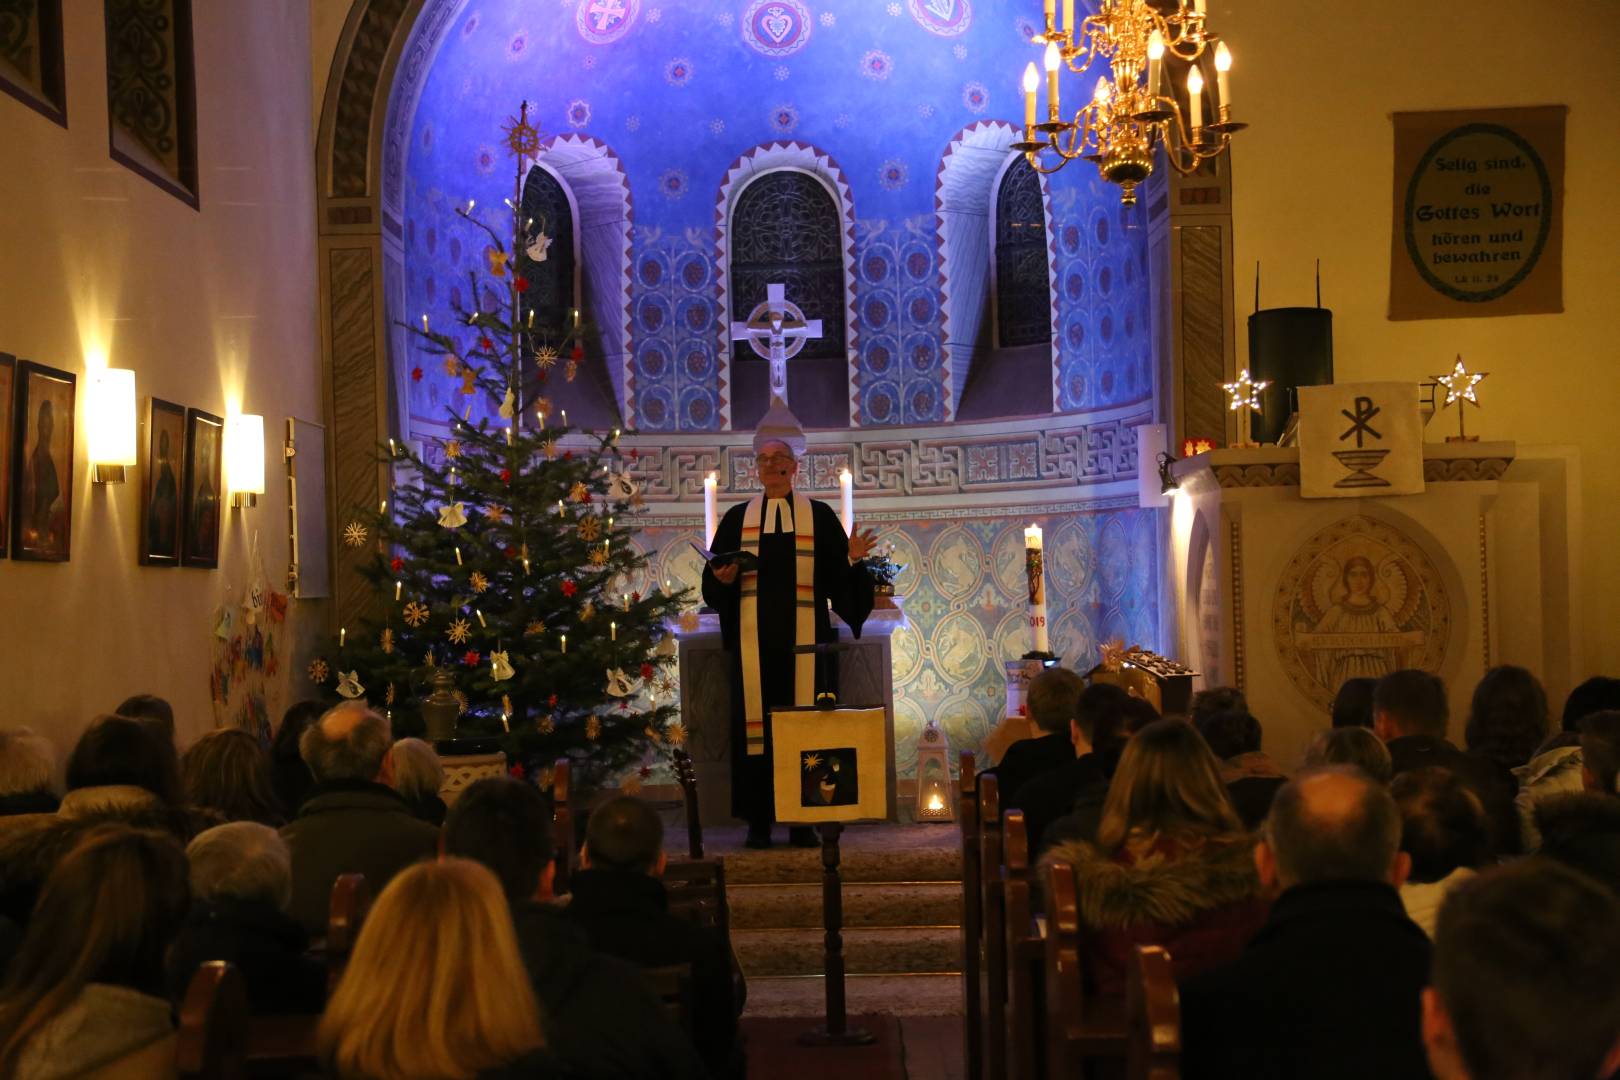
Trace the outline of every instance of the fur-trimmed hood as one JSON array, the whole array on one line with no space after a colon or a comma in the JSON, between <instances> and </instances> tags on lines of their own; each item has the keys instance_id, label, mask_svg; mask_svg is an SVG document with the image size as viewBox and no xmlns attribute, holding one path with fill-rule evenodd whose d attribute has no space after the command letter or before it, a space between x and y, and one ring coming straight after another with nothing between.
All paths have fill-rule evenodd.
<instances>
[{"instance_id":1,"label":"fur-trimmed hood","mask_svg":"<svg viewBox=\"0 0 1620 1080\"><path fill-rule=\"evenodd\" d=\"M1088 926L1104 929L1144 924L1177 925L1190 921L1201 913L1253 898L1261 889L1253 859L1253 840L1249 834L1239 833L1207 838L1194 846L1176 845L1173 855L1158 848L1127 862L1116 860L1088 841L1070 841L1054 845L1042 859L1043 863L1066 861L1075 869L1079 913Z\"/></svg>"}]
</instances>

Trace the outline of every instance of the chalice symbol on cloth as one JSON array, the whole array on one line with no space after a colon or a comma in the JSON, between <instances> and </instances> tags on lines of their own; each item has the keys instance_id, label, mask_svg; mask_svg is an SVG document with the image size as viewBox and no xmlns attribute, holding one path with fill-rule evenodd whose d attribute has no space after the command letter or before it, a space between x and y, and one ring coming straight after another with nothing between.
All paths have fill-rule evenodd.
<instances>
[{"instance_id":1,"label":"chalice symbol on cloth","mask_svg":"<svg viewBox=\"0 0 1620 1080\"><path fill-rule=\"evenodd\" d=\"M1377 467L1390 452L1388 448L1364 447L1364 439L1382 440L1382 434L1371 426L1371 421L1381 412L1381 408L1373 403L1371 397L1359 396L1354 399L1354 412L1348 409L1341 409L1341 414L1351 421L1351 426L1339 437L1342 442L1354 436L1357 448L1333 451L1333 456L1350 471L1349 475L1339 480L1334 486L1340 488L1388 487L1391 481L1373 474L1371 470Z\"/></svg>"}]
</instances>

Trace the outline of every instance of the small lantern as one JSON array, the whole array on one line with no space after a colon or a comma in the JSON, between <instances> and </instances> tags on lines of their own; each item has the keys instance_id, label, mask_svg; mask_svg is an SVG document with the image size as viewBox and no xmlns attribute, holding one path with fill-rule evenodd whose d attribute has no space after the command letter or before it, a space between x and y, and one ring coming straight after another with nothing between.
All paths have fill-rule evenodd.
<instances>
[{"instance_id":1,"label":"small lantern","mask_svg":"<svg viewBox=\"0 0 1620 1080\"><path fill-rule=\"evenodd\" d=\"M954 812L949 764L949 747L944 734L931 718L919 736L918 747L917 786L915 817L918 822L950 822L953 818Z\"/></svg>"}]
</instances>

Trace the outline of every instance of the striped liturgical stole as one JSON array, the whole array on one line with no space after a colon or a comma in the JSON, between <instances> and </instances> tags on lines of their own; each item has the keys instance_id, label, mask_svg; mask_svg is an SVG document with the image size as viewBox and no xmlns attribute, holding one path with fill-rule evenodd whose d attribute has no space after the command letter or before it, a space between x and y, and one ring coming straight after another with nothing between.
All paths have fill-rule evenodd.
<instances>
[{"instance_id":1,"label":"striped liturgical stole","mask_svg":"<svg viewBox=\"0 0 1620 1080\"><path fill-rule=\"evenodd\" d=\"M740 629L745 717L746 753L751 756L763 755L765 747L765 717L759 652L758 569L742 572L740 579ZM815 644L815 550L814 519L808 497L796 492L792 494L795 559L795 644L800 647ZM794 703L800 707L814 704L815 653L796 653L794 669ZM757 495L745 507L740 548L758 558L765 496Z\"/></svg>"}]
</instances>

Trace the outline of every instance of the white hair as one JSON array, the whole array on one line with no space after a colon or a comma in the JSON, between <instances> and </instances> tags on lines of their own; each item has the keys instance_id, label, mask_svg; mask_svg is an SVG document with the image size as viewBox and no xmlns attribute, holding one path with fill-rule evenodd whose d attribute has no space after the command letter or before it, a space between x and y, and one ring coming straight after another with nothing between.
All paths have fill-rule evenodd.
<instances>
[{"instance_id":1,"label":"white hair","mask_svg":"<svg viewBox=\"0 0 1620 1080\"><path fill-rule=\"evenodd\" d=\"M443 786L445 775L439 756L430 744L419 738L404 738L395 742L389 752L392 768L392 786L402 797L414 799L437 794Z\"/></svg>"},{"instance_id":2,"label":"white hair","mask_svg":"<svg viewBox=\"0 0 1620 1080\"><path fill-rule=\"evenodd\" d=\"M55 755L53 746L48 740L25 728L0 731L0 796L5 796L52 790L55 772Z\"/></svg>"},{"instance_id":3,"label":"white hair","mask_svg":"<svg viewBox=\"0 0 1620 1080\"><path fill-rule=\"evenodd\" d=\"M276 830L258 823L242 821L220 825L206 830L193 839L186 849L190 867L190 886L195 897L204 900L230 899L266 902L284 911L292 896L291 862L288 847Z\"/></svg>"}]
</instances>

